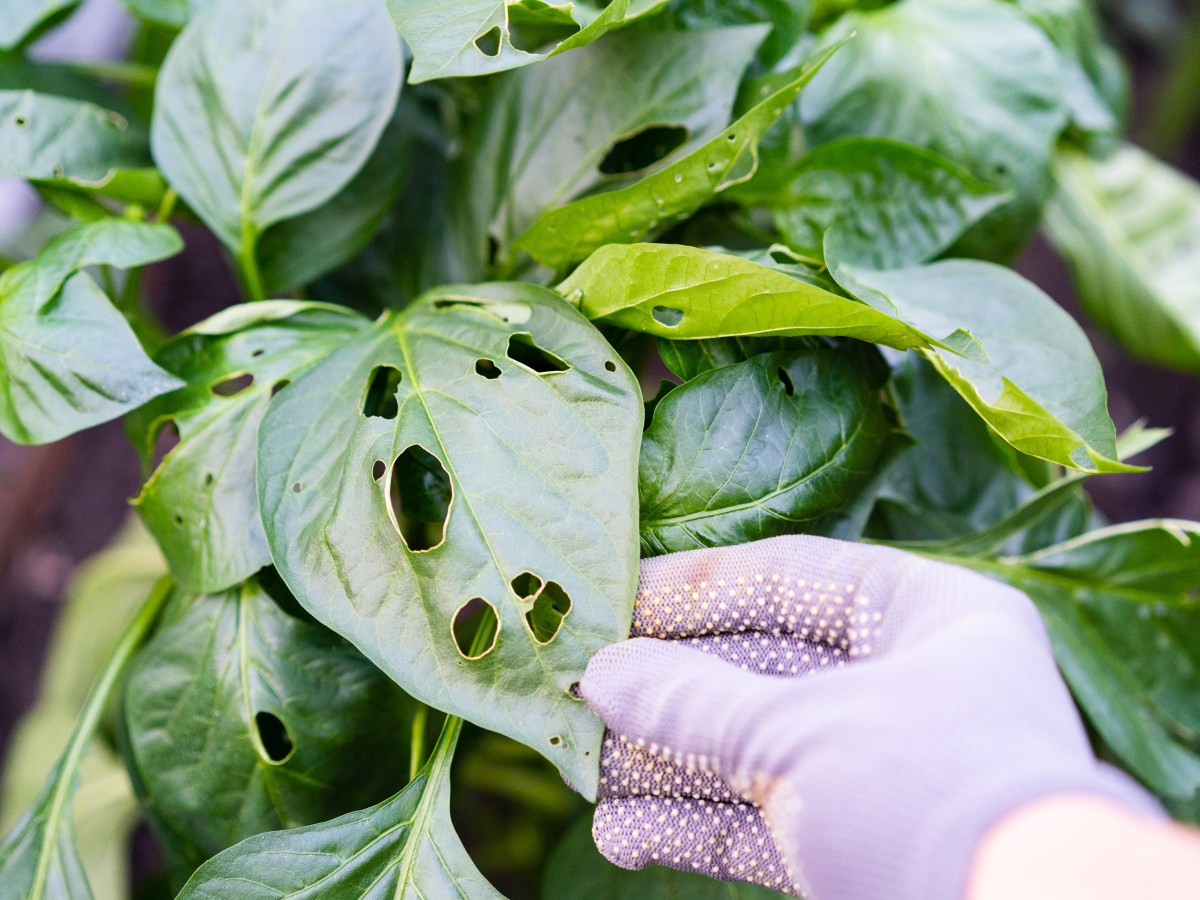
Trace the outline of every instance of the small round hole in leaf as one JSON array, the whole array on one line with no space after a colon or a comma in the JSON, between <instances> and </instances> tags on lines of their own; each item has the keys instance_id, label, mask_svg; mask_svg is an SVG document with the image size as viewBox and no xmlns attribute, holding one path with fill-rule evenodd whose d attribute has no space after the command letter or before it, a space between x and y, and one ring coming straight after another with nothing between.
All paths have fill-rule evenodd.
<instances>
[{"instance_id":1,"label":"small round hole in leaf","mask_svg":"<svg viewBox=\"0 0 1200 900\"><path fill-rule=\"evenodd\" d=\"M376 460L373 465L372 470L372 476L373 480L378 481L382 478L386 471L386 463L382 460Z\"/></svg>"},{"instance_id":2,"label":"small round hole in leaf","mask_svg":"<svg viewBox=\"0 0 1200 900\"><path fill-rule=\"evenodd\" d=\"M616 372L617 368L616 363L611 360L607 360L604 364L604 368L609 372Z\"/></svg>"},{"instance_id":3,"label":"small round hole in leaf","mask_svg":"<svg viewBox=\"0 0 1200 900\"><path fill-rule=\"evenodd\" d=\"M276 395L290 384L290 380L284 379L273 384L270 392L272 397Z\"/></svg>"},{"instance_id":4,"label":"small round hole in leaf","mask_svg":"<svg viewBox=\"0 0 1200 900\"><path fill-rule=\"evenodd\" d=\"M517 596L523 599L528 599L534 596L542 589L543 583L541 579L536 575L527 571L521 573L513 578L510 583L512 589Z\"/></svg>"},{"instance_id":5,"label":"small round hole in leaf","mask_svg":"<svg viewBox=\"0 0 1200 900\"><path fill-rule=\"evenodd\" d=\"M12 117L13 124L18 128L24 128L28 126L29 120L27 116L21 114L17 114Z\"/></svg>"},{"instance_id":6,"label":"small round hole in leaf","mask_svg":"<svg viewBox=\"0 0 1200 900\"><path fill-rule=\"evenodd\" d=\"M212 484L214 480L214 476L213 473L206 473L204 480L204 484L207 486Z\"/></svg>"},{"instance_id":7,"label":"small round hole in leaf","mask_svg":"<svg viewBox=\"0 0 1200 900\"><path fill-rule=\"evenodd\" d=\"M499 629L499 621L494 607L483 598L475 597L463 604L456 612L452 621L452 637L460 654L465 660L480 660L494 650L498 639Z\"/></svg>"},{"instance_id":8,"label":"small round hole in leaf","mask_svg":"<svg viewBox=\"0 0 1200 900\"><path fill-rule=\"evenodd\" d=\"M474 40L474 44L477 49L486 56L490 57L494 57L499 54L501 46L501 30L499 24L480 35Z\"/></svg>"},{"instance_id":9,"label":"small round hole in leaf","mask_svg":"<svg viewBox=\"0 0 1200 900\"><path fill-rule=\"evenodd\" d=\"M679 325L684 316L684 312L678 308L663 306L654 306L652 309L652 317L661 324L667 327L675 327Z\"/></svg>"},{"instance_id":10,"label":"small round hole in leaf","mask_svg":"<svg viewBox=\"0 0 1200 900\"><path fill-rule=\"evenodd\" d=\"M558 633L566 616L571 610L572 602L566 591L554 581L546 583L537 595L533 606L526 614L526 621L535 640L541 644L547 644L553 641Z\"/></svg>"},{"instance_id":11,"label":"small round hole in leaf","mask_svg":"<svg viewBox=\"0 0 1200 900\"><path fill-rule=\"evenodd\" d=\"M777 371L777 376L782 385L787 396L793 396L795 392L794 384L789 374L784 367L780 367Z\"/></svg>"},{"instance_id":12,"label":"small round hole in leaf","mask_svg":"<svg viewBox=\"0 0 1200 900\"><path fill-rule=\"evenodd\" d=\"M398 403L396 395L402 379L401 371L394 366L384 364L375 366L371 373L365 389L362 410L363 417L394 419L398 413Z\"/></svg>"},{"instance_id":13,"label":"small round hole in leaf","mask_svg":"<svg viewBox=\"0 0 1200 900\"><path fill-rule=\"evenodd\" d=\"M250 388L254 382L254 375L247 373L240 373L221 380L211 385L210 390L215 395L225 397L232 397Z\"/></svg>"},{"instance_id":14,"label":"small round hole in leaf","mask_svg":"<svg viewBox=\"0 0 1200 900\"><path fill-rule=\"evenodd\" d=\"M558 746L562 742L560 736L557 735L550 737L549 742L552 746Z\"/></svg>"},{"instance_id":15,"label":"small round hole in leaf","mask_svg":"<svg viewBox=\"0 0 1200 900\"><path fill-rule=\"evenodd\" d=\"M503 371L490 359L482 358L477 360L474 367L476 374L481 376L489 380L499 378Z\"/></svg>"},{"instance_id":16,"label":"small round hole in leaf","mask_svg":"<svg viewBox=\"0 0 1200 900\"><path fill-rule=\"evenodd\" d=\"M260 743L270 762L277 764L281 764L287 761L296 750L284 723L276 716L269 712L259 711L255 716L255 725L258 732Z\"/></svg>"}]
</instances>

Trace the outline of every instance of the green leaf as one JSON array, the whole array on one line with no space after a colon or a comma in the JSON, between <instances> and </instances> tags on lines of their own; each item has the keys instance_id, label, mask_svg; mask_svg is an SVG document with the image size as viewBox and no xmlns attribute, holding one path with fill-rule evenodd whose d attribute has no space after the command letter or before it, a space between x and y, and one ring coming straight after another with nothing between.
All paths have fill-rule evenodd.
<instances>
[{"instance_id":1,"label":"green leaf","mask_svg":"<svg viewBox=\"0 0 1200 900\"><path fill-rule=\"evenodd\" d=\"M660 338L657 343L659 354L665 366L676 376L686 382L710 370L739 363L762 353L803 349L815 349L821 346L821 339L774 337L761 338L751 337L732 337L704 340L672 340Z\"/></svg>"},{"instance_id":2,"label":"green leaf","mask_svg":"<svg viewBox=\"0 0 1200 900\"><path fill-rule=\"evenodd\" d=\"M211 5L213 0L120 0L123 6L140 19L181 29L195 14Z\"/></svg>"},{"instance_id":3,"label":"green leaf","mask_svg":"<svg viewBox=\"0 0 1200 900\"><path fill-rule=\"evenodd\" d=\"M406 725L413 703L387 678L341 638L317 624L289 615L252 579L228 591L188 600L182 615L156 634L135 659L124 687L122 713L128 738L127 758L152 809L158 830L175 853L194 865L253 834L315 823L378 801L403 783L407 772Z\"/></svg>"},{"instance_id":4,"label":"green leaf","mask_svg":"<svg viewBox=\"0 0 1200 900\"><path fill-rule=\"evenodd\" d=\"M24 90L0 90L0 174L52 183L93 187L106 182L117 169L144 167L149 162L145 132L118 113L92 103Z\"/></svg>"},{"instance_id":5,"label":"green leaf","mask_svg":"<svg viewBox=\"0 0 1200 900\"><path fill-rule=\"evenodd\" d=\"M78 6L79 0L21 0L5 6L5 13L0 19L0 50L7 50L15 48L36 32L39 27L54 17Z\"/></svg>"},{"instance_id":6,"label":"green leaf","mask_svg":"<svg viewBox=\"0 0 1200 900\"><path fill-rule=\"evenodd\" d=\"M731 124L728 128L677 162L627 187L586 197L542 214L515 244L546 265L558 268L577 262L607 243L636 243L691 215L694 211L725 190L752 178L758 166L758 144L823 64L836 51L834 47Z\"/></svg>"},{"instance_id":7,"label":"green leaf","mask_svg":"<svg viewBox=\"0 0 1200 900\"><path fill-rule=\"evenodd\" d=\"M481 277L489 256L488 239L495 242L494 254L500 266L509 265L512 245L544 211L562 206L577 197L622 182L688 153L722 131L728 122L741 77L766 29L751 26L702 32L624 33L551 62L503 76L487 98L456 172L455 227L465 242L458 255L476 262L469 279ZM614 72L621 72L621 91L611 89Z\"/></svg>"},{"instance_id":8,"label":"green leaf","mask_svg":"<svg viewBox=\"0 0 1200 900\"><path fill-rule=\"evenodd\" d=\"M77 226L49 242L33 260L14 266L0 275L0 432L19 443L45 443L124 414L156 396L179 387L180 381L151 362L126 322L83 268L102 264L124 269L142 265L177 254L182 245L178 235L170 226L108 220Z\"/></svg>"},{"instance_id":9,"label":"green leaf","mask_svg":"<svg viewBox=\"0 0 1200 900\"><path fill-rule=\"evenodd\" d=\"M586 45L611 30L660 6L666 0L614 0L601 8L591 3L547 3L529 0L388 0L388 10L413 54L413 64L408 81L413 84L439 78L482 75L528 65Z\"/></svg>"},{"instance_id":10,"label":"green leaf","mask_svg":"<svg viewBox=\"0 0 1200 900\"><path fill-rule=\"evenodd\" d=\"M768 70L774 68L794 50L806 32L812 0L671 0L656 20L671 27L692 30L708 30L714 27L762 23L771 24L771 32L760 48L757 56L759 65Z\"/></svg>"},{"instance_id":11,"label":"green leaf","mask_svg":"<svg viewBox=\"0 0 1200 900\"><path fill-rule=\"evenodd\" d=\"M613 900L617 898L638 898L644 900L772 900L785 895L746 883L717 881L700 874L683 872L659 866L651 866L638 870L621 869L606 860L596 848L591 836L589 815L569 831L549 860L541 893L542 900L558 900L569 897L573 900Z\"/></svg>"},{"instance_id":12,"label":"green leaf","mask_svg":"<svg viewBox=\"0 0 1200 900\"><path fill-rule=\"evenodd\" d=\"M77 787L79 771L93 734L131 656L149 631L170 591L163 587L152 592L122 634L89 693L67 745L35 802L0 844L0 900L91 900L92 894L76 845L71 807Z\"/></svg>"},{"instance_id":13,"label":"green leaf","mask_svg":"<svg viewBox=\"0 0 1200 900\"><path fill-rule=\"evenodd\" d=\"M1084 333L1071 317L1038 288L1007 268L979 261L954 260L877 272L840 264L838 252L827 245L826 252L833 273L843 287L879 310L889 312L939 343L921 351L1001 438L1028 455L1087 472L1141 471L1117 460L1115 429L1107 411L1106 391L1100 366Z\"/></svg>"},{"instance_id":14,"label":"green leaf","mask_svg":"<svg viewBox=\"0 0 1200 900\"><path fill-rule=\"evenodd\" d=\"M279 295L312 281L350 259L371 240L407 182L415 156L421 149L417 132L419 111L405 96L366 162L355 177L334 197L321 206L301 216L278 223L266 231L259 246L264 292L268 295Z\"/></svg>"},{"instance_id":15,"label":"green leaf","mask_svg":"<svg viewBox=\"0 0 1200 900\"><path fill-rule=\"evenodd\" d=\"M252 306L229 309L178 335L156 353L155 362L187 383L187 387L155 399L129 418L128 430L146 465L150 464L159 432L173 425L180 441L161 461L134 502L165 553L178 583L197 593L218 591L236 584L271 562L259 515L254 476L258 429L273 393L367 326L367 321L339 307L288 301L263 301Z\"/></svg>"},{"instance_id":16,"label":"green leaf","mask_svg":"<svg viewBox=\"0 0 1200 900\"><path fill-rule=\"evenodd\" d=\"M879 383L871 384L869 348L849 345L839 349L768 353L700 375L661 398L643 440L639 467L640 527L643 554L654 555L701 547L732 545L788 533L815 533L845 505L872 473L891 430L879 399Z\"/></svg>"},{"instance_id":17,"label":"green leaf","mask_svg":"<svg viewBox=\"0 0 1200 900\"><path fill-rule=\"evenodd\" d=\"M1134 355L1149 362L1200 373L1200 184L1128 143L1107 158L1100 161L1071 150L1060 150L1055 167L1057 189L1047 210L1046 227L1054 244L1069 264L1084 311Z\"/></svg>"},{"instance_id":18,"label":"green leaf","mask_svg":"<svg viewBox=\"0 0 1200 900\"><path fill-rule=\"evenodd\" d=\"M925 148L949 158L986 181L997 183L1015 194L1013 201L989 216L964 238L963 252L999 259L1015 253L1036 225L1042 200L1050 183L1050 163L1056 139L1066 122L1060 56L1045 35L1010 4L989 0L901 0L884 8L843 15L821 38L825 45L855 36L812 82L800 100L808 135L815 144L853 136L888 137Z\"/></svg>"},{"instance_id":19,"label":"green leaf","mask_svg":"<svg viewBox=\"0 0 1200 900\"><path fill-rule=\"evenodd\" d=\"M1059 665L1092 726L1116 756L1134 773L1177 810L1195 810L1200 794L1200 712L1194 700L1200 688L1200 610L1195 574L1200 568L1200 523L1153 519L1106 528L1033 554L992 563L961 560L1007 580L1037 601L1054 644Z\"/></svg>"},{"instance_id":20,"label":"green leaf","mask_svg":"<svg viewBox=\"0 0 1200 900\"><path fill-rule=\"evenodd\" d=\"M775 201L775 222L791 249L812 258L821 259L826 232L835 228L838 245L852 262L875 268L889 268L926 261L945 251L966 229L1008 200L1008 195L934 153L895 141L876 138L846 138L818 147L801 158L785 191Z\"/></svg>"},{"instance_id":21,"label":"green leaf","mask_svg":"<svg viewBox=\"0 0 1200 900\"><path fill-rule=\"evenodd\" d=\"M557 288L589 318L666 338L691 340L732 336L849 336L902 349L927 346L928 338L898 320L867 305L741 257L686 246L658 244L607 245L594 253Z\"/></svg>"},{"instance_id":22,"label":"green leaf","mask_svg":"<svg viewBox=\"0 0 1200 900\"><path fill-rule=\"evenodd\" d=\"M269 226L314 210L336 195L365 163L393 113L399 89L402 62L399 41L380 5L369 0L349 0L334 7L319 0L220 0L192 19L172 46L159 74L151 138L155 160L169 182L225 244L238 253L254 298L263 295L253 276L255 243Z\"/></svg>"},{"instance_id":23,"label":"green leaf","mask_svg":"<svg viewBox=\"0 0 1200 900\"><path fill-rule=\"evenodd\" d=\"M449 718L431 757L412 782L397 795L373 807L309 827L259 835L230 848L198 869L180 894L178 900L226 900L234 895L240 900L284 900L324 897L355 900L386 896L402 900L422 898L459 898L463 900L502 900L502 896L478 872L454 831L449 809L450 765L462 720Z\"/></svg>"},{"instance_id":24,"label":"green leaf","mask_svg":"<svg viewBox=\"0 0 1200 900\"><path fill-rule=\"evenodd\" d=\"M264 525L275 563L301 603L321 621L348 638L417 699L523 742L547 756L585 794L595 793L602 723L567 692L594 651L627 635L637 571L636 506L632 493L643 412L633 376L594 328L550 291L530 284L440 288L400 312L391 312L298 379L273 401L261 428L257 478ZM547 590L552 582L570 598L570 609L555 639L538 642L527 618L541 594L518 593L512 582L527 571ZM414 516L429 496L400 492L415 467L435 465L452 498L433 526ZM475 610L498 617L500 636L478 659L457 646L455 625Z\"/></svg>"}]
</instances>

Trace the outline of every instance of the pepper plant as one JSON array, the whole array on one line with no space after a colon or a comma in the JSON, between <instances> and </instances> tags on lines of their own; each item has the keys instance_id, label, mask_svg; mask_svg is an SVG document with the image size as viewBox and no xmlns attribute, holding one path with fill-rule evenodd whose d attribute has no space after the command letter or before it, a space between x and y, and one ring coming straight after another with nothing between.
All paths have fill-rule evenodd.
<instances>
[{"instance_id":1,"label":"pepper plant","mask_svg":"<svg viewBox=\"0 0 1200 900\"><path fill-rule=\"evenodd\" d=\"M0 172L25 179L71 222L0 276L0 431L16 443L45 443L122 416L145 481L133 502L169 569L116 642L43 789L0 847L0 898L91 897L70 814L83 759L96 731L118 749L182 897L500 897L488 879L508 830L539 816L556 830L579 809L552 769L585 798L595 798L603 725L572 692L592 653L628 635L639 557L802 532L893 543L1012 582L1036 600L1099 753L1133 772L1181 819L1200 819L1200 524L1159 520L1109 526L1087 502L1089 475L1140 471L1128 458L1166 435L1140 427L1116 436L1100 367L1083 330L1047 295L1006 266L1042 223L1074 271L1086 313L1142 359L1200 372L1200 188L1122 138L1127 78L1086 0L613 0L607 5L511 0L123 0L139 23L128 61L90 69L34 61L25 51L73 0L26 0L0 28ZM581 823L548 860L539 849L503 887L513 897L707 896L717 884L663 870L621 874L594 853ZM203 226L222 243L244 300L177 334L166 334L143 301L142 270L185 250ZM466 844L451 819L451 765L466 727L472 779L527 804L457 809ZM514 786L532 779L558 799L538 807Z\"/></svg>"}]
</instances>

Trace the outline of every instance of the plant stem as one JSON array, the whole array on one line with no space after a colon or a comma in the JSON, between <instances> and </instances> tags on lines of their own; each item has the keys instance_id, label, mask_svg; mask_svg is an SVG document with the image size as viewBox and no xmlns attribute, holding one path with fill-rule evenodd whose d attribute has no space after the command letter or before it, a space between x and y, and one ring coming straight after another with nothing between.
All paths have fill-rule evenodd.
<instances>
[{"instance_id":1,"label":"plant stem","mask_svg":"<svg viewBox=\"0 0 1200 900\"><path fill-rule=\"evenodd\" d=\"M256 257L257 234L249 226L243 229L243 238L240 251L237 256L237 265L242 278L244 291L247 300L255 300L264 299L262 280Z\"/></svg>"},{"instance_id":2,"label":"plant stem","mask_svg":"<svg viewBox=\"0 0 1200 900\"><path fill-rule=\"evenodd\" d=\"M75 789L77 772L82 763L83 757L101 717L131 658L144 641L171 592L171 582L165 578L158 582L122 634L88 694L67 746L53 774L54 782L46 819L48 823L44 833L36 871L29 900L40 900L44 895L53 854L49 845L54 841L57 830L53 824L62 817Z\"/></svg>"},{"instance_id":3,"label":"plant stem","mask_svg":"<svg viewBox=\"0 0 1200 900\"><path fill-rule=\"evenodd\" d=\"M137 87L151 87L155 84L159 71L155 66L131 62L71 62L64 65L73 71L100 79Z\"/></svg>"},{"instance_id":4,"label":"plant stem","mask_svg":"<svg viewBox=\"0 0 1200 900\"><path fill-rule=\"evenodd\" d=\"M409 779L410 783L417 775L425 758L425 744L428 707L420 702L412 717L411 729Z\"/></svg>"},{"instance_id":5,"label":"plant stem","mask_svg":"<svg viewBox=\"0 0 1200 900\"><path fill-rule=\"evenodd\" d=\"M172 214L178 198L178 195L174 188L168 188L163 197L156 214L156 221L163 223L167 222Z\"/></svg>"}]
</instances>

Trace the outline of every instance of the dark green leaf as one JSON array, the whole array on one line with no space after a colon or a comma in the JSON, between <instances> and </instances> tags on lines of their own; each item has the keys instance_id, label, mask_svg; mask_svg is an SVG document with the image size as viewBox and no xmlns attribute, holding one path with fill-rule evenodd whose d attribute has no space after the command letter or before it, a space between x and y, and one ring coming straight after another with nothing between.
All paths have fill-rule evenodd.
<instances>
[{"instance_id":1,"label":"dark green leaf","mask_svg":"<svg viewBox=\"0 0 1200 900\"><path fill-rule=\"evenodd\" d=\"M109 220L78 226L52 240L35 259L12 267L0 275L0 431L18 443L45 443L124 414L156 396L179 387L180 381L151 362L126 322L83 268L102 264L122 268L138 266L173 255L181 249L180 237L168 226Z\"/></svg>"},{"instance_id":2,"label":"dark green leaf","mask_svg":"<svg viewBox=\"0 0 1200 900\"><path fill-rule=\"evenodd\" d=\"M470 138L456 178L460 207L456 211L456 227L468 243L458 252L478 267L468 278L479 278L489 257L488 238L494 241L499 263L508 263L513 242L544 212L606 186L622 183L644 171L606 173L601 169L611 152L658 129L681 130L684 142L673 148L651 144L643 169L679 158L721 132L727 124L741 76L766 30L761 27L739 27L700 33L674 32L615 35L592 46L547 63L504 76L488 99ZM622 90L613 90L613 74L620 72Z\"/></svg>"},{"instance_id":3,"label":"dark green leaf","mask_svg":"<svg viewBox=\"0 0 1200 900\"><path fill-rule=\"evenodd\" d=\"M157 634L137 656L125 684L123 710L130 764L152 808L156 825L174 853L196 864L253 834L315 823L377 801L403 784L407 769L405 736L413 705L395 685L345 641L319 625L290 616L253 579L229 591L188 600L185 613Z\"/></svg>"},{"instance_id":4,"label":"dark green leaf","mask_svg":"<svg viewBox=\"0 0 1200 900\"><path fill-rule=\"evenodd\" d=\"M696 30L707 30L713 27L763 23L771 23L771 32L758 51L758 62L763 67L769 69L781 62L804 36L812 4L810 0L671 0L661 14L659 21L672 27Z\"/></svg>"},{"instance_id":5,"label":"dark green leaf","mask_svg":"<svg viewBox=\"0 0 1200 900\"><path fill-rule=\"evenodd\" d=\"M318 0L219 0L191 21L172 46L158 77L152 135L154 158L170 183L223 242L240 254L245 268L260 235L271 225L316 209L339 192L366 161L394 110L401 76L401 53L398 39L379 3L352 0L332 6Z\"/></svg>"},{"instance_id":6,"label":"dark green leaf","mask_svg":"<svg viewBox=\"0 0 1200 900\"><path fill-rule=\"evenodd\" d=\"M1135 147L1126 144L1105 160L1096 160L1070 150L1060 151L1055 164L1057 190L1047 211L1046 228L1055 245L1070 264L1076 289L1086 312L1136 356L1153 363L1200 373L1200 184Z\"/></svg>"},{"instance_id":7,"label":"dark green leaf","mask_svg":"<svg viewBox=\"0 0 1200 900\"><path fill-rule=\"evenodd\" d=\"M467 900L503 900L478 872L455 832L450 818L449 787L450 765L462 720L450 719L430 759L404 791L373 807L309 827L255 836L227 850L197 870L177 900L230 900L286 900L321 897L342 900L371 900L384 896L401 900L428 898Z\"/></svg>"},{"instance_id":8,"label":"dark green leaf","mask_svg":"<svg viewBox=\"0 0 1200 900\"><path fill-rule=\"evenodd\" d=\"M744 361L759 354L780 351L817 348L819 341L815 339L776 337L731 337L705 340L672 340L660 338L657 343L660 356L664 364L675 375L684 381L688 381L705 372Z\"/></svg>"},{"instance_id":9,"label":"dark green leaf","mask_svg":"<svg viewBox=\"0 0 1200 900\"><path fill-rule=\"evenodd\" d=\"M542 900L558 900L569 897L573 900L615 900L619 898L637 898L641 900L768 900L785 896L760 887L743 883L720 882L702 875L655 866L633 871L618 868L600 855L591 837L589 817L570 830L550 859L541 893Z\"/></svg>"},{"instance_id":10,"label":"dark green leaf","mask_svg":"<svg viewBox=\"0 0 1200 900\"><path fill-rule=\"evenodd\" d=\"M12 49L22 43L26 38L35 33L39 26L56 16L78 5L79 0L20 0L5 6L4 15L0 17L0 49Z\"/></svg>"},{"instance_id":11,"label":"dark green leaf","mask_svg":"<svg viewBox=\"0 0 1200 900\"><path fill-rule=\"evenodd\" d=\"M811 258L822 259L825 233L835 228L837 243L853 262L875 268L890 268L925 261L943 252L970 226L1006 201L1007 195L936 154L892 140L873 138L849 138L822 145L801 158L785 191L775 200L775 221L790 248Z\"/></svg>"},{"instance_id":12,"label":"dark green leaf","mask_svg":"<svg viewBox=\"0 0 1200 900\"><path fill-rule=\"evenodd\" d=\"M1107 397L1102 372L1086 336L1072 318L1037 287L1006 268L985 262L956 260L877 272L839 264L839 253L826 244L831 270L841 285L861 299L937 339L939 346L921 350L937 369L1003 439L1025 454L1087 472L1138 471L1117 460L1115 429L1107 411Z\"/></svg>"},{"instance_id":13,"label":"dark green leaf","mask_svg":"<svg viewBox=\"0 0 1200 900\"><path fill-rule=\"evenodd\" d=\"M606 5L583 2L555 4L517 0L388 0L388 7L398 29L413 52L414 60L408 80L412 83L447 77L481 75L524 66L590 43L612 29L661 5L666 0L614 0Z\"/></svg>"},{"instance_id":14,"label":"dark green leaf","mask_svg":"<svg viewBox=\"0 0 1200 900\"><path fill-rule=\"evenodd\" d=\"M942 154L986 181L997 183L1015 193L1014 201L989 216L964 239L964 252L998 259L1016 252L1036 224L1042 200L1049 184L1050 163L1056 139L1066 122L1060 56L1044 34L1011 5L993 0L901 0L881 9L844 15L822 38L827 43L856 36L817 76L802 96L801 105L810 138L818 144L849 136L890 137Z\"/></svg>"},{"instance_id":15,"label":"dark green leaf","mask_svg":"<svg viewBox=\"0 0 1200 900\"><path fill-rule=\"evenodd\" d=\"M849 501L874 470L890 431L875 385L868 380L867 348L851 345L840 349L769 353L699 375L661 399L643 440L639 468L640 528L643 553L653 555L700 547L731 545L787 533L816 532Z\"/></svg>"},{"instance_id":16,"label":"dark green leaf","mask_svg":"<svg viewBox=\"0 0 1200 900\"><path fill-rule=\"evenodd\" d=\"M146 464L150 463L159 431L173 425L180 441L160 462L134 502L166 555L176 580L197 594L221 590L242 581L271 561L260 522L255 484L255 463L258 429L273 393L364 328L368 322L338 307L286 301L264 301L249 307L236 307L219 314L174 338L154 356L157 363L189 385L155 400L133 415L127 427Z\"/></svg>"},{"instance_id":17,"label":"dark green leaf","mask_svg":"<svg viewBox=\"0 0 1200 900\"><path fill-rule=\"evenodd\" d=\"M557 269L580 260L607 243L636 243L687 217L718 194L752 178L757 168L759 142L834 51L829 51L747 112L722 132L675 163L624 188L588 196L542 214L515 244L544 264Z\"/></svg>"},{"instance_id":18,"label":"dark green leaf","mask_svg":"<svg viewBox=\"0 0 1200 900\"><path fill-rule=\"evenodd\" d=\"M86 102L30 91L0 90L0 174L26 179L92 187L105 183L117 169L144 167L149 161L145 133L117 112Z\"/></svg>"},{"instance_id":19,"label":"dark green leaf","mask_svg":"<svg viewBox=\"0 0 1200 900\"><path fill-rule=\"evenodd\" d=\"M602 724L567 693L593 651L627 635L637 568L636 509L632 492L643 411L633 377L596 330L551 292L530 285L498 284L477 288L441 288L399 313L391 313L291 384L273 403L260 430L259 493L271 555L301 603L327 625L347 637L407 690L424 702L520 740L554 761L581 792L594 792ZM453 492L440 523L420 523L395 481L422 453L436 458ZM557 638L545 645L535 640L525 617L535 600L517 595L509 583L525 571L562 586L572 607ZM500 620L499 638L479 659L468 659L451 632L456 617L486 603Z\"/></svg>"}]
</instances>

